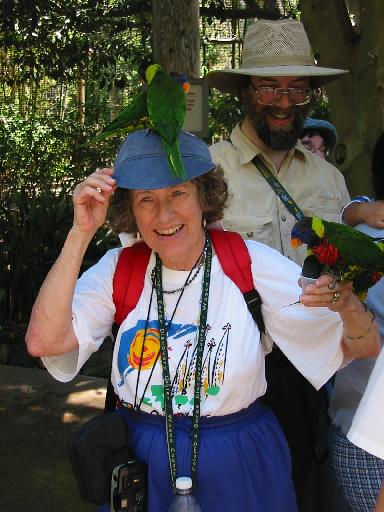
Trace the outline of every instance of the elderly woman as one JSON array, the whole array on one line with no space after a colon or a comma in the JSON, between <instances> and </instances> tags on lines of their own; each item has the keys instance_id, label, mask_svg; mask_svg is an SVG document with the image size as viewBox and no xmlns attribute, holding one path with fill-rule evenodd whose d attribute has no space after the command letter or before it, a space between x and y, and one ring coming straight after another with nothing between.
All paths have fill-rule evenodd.
<instances>
[{"instance_id":1,"label":"elderly woman","mask_svg":"<svg viewBox=\"0 0 384 512\"><path fill-rule=\"evenodd\" d=\"M214 252L204 223L220 219L227 197L227 189L220 170L215 169L205 143L190 134L181 133L180 147L187 175L186 181L171 176L159 136L151 131L138 131L129 136L119 150L114 169L101 169L92 174L76 187L73 194L74 222L58 259L45 280L33 309L27 336L28 349L33 356L41 356L49 372L59 381L71 380L110 333L115 311L113 299L113 277L120 249L111 250L93 267L77 279L83 257L91 238L105 221L109 205L112 226L117 230L137 231L152 251L145 276L143 290L136 306L123 321L116 338L112 368L112 382L121 404L119 413L123 414L132 435L132 447L136 458L148 464L148 511L167 512L172 498L172 483L175 476L193 476L196 496L203 512L232 511L294 512L296 506L290 471L289 450L277 420L257 399L265 393L264 357L273 340L305 376L319 389L348 358L374 355L379 349L377 329L371 315L346 285L330 290L330 276L322 276L302 294L298 285L299 267L272 249L253 241L246 242L255 287L261 295L266 334L262 339L238 288L224 273ZM195 380L202 384L196 391ZM172 389L169 396L164 389Z\"/></svg>"}]
</instances>

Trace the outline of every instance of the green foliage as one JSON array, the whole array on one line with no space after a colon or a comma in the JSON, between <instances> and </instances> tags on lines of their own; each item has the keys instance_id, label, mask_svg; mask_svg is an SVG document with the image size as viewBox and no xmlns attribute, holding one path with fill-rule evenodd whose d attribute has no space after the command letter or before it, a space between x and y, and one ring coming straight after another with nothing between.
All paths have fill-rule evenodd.
<instances>
[{"instance_id":1,"label":"green foliage","mask_svg":"<svg viewBox=\"0 0 384 512\"><path fill-rule=\"evenodd\" d=\"M117 58L128 59L137 45L131 43L135 36L131 33L140 26L140 44L148 43L150 26L149 17L142 15L143 2L133 1L128 9L124 0L59 0L55 2L48 0L37 0L32 3L24 1L5 0L1 3L0 18L0 45L6 56L6 66L3 70L3 79L8 85L24 82L31 79L38 83L46 77L68 81L84 76L99 76L102 71L116 65ZM127 17L130 11L133 17Z\"/></svg>"},{"instance_id":2,"label":"green foliage","mask_svg":"<svg viewBox=\"0 0 384 512\"><path fill-rule=\"evenodd\" d=\"M110 162L111 155L115 154L118 141L112 141L100 148L88 148L80 145L88 138L88 133L83 133L77 123L69 118L59 121L51 114L44 117L25 118L11 107L2 107L0 122L0 144L3 149L0 171L0 292L4 299L0 302L0 325L4 326L16 321L27 322L32 305L42 282L59 253L72 222L72 214L71 192L77 182L99 165ZM115 242L107 230L100 230L90 246L84 262L85 267L97 259Z\"/></svg>"},{"instance_id":3,"label":"green foliage","mask_svg":"<svg viewBox=\"0 0 384 512\"><path fill-rule=\"evenodd\" d=\"M73 216L71 198L66 190L54 191L47 188L37 191L30 191L14 188L3 196L0 206L0 230L1 234L0 245L0 286L4 299L0 304L1 315L3 322L8 324L14 321L28 321L32 305L43 280L57 257L60 249L71 226ZM106 231L100 231L89 249L85 259L85 266L99 258L104 253L106 246L111 245L112 241Z\"/></svg>"},{"instance_id":4,"label":"green foliage","mask_svg":"<svg viewBox=\"0 0 384 512\"><path fill-rule=\"evenodd\" d=\"M46 179L51 182L66 174L68 164L68 149L70 137L68 136L71 128L66 120L60 127L50 116L43 118L25 118L11 107L9 108L3 107L1 112L0 125L0 144L2 148L2 159L0 165L0 182L4 187L17 185L33 188ZM66 136L64 140L61 136L64 132Z\"/></svg>"},{"instance_id":5,"label":"green foliage","mask_svg":"<svg viewBox=\"0 0 384 512\"><path fill-rule=\"evenodd\" d=\"M2 235L0 242L0 287L4 290L5 300L1 305L2 315L6 323L17 320L25 320L29 317L31 307L43 279L56 258L58 249L62 243L63 239L71 224L72 215L70 204L70 199L63 190L56 196L50 190L43 190L38 193L15 188L3 195L0 211L0 228Z\"/></svg>"},{"instance_id":6,"label":"green foliage","mask_svg":"<svg viewBox=\"0 0 384 512\"><path fill-rule=\"evenodd\" d=\"M42 186L56 186L58 183L67 190L86 173L87 169L100 165L100 154L94 150L85 148L80 145L86 141L86 136L75 120L67 117L61 121L51 114L46 112L44 116L25 117L12 106L8 107L2 106L0 120L0 144L2 148L2 158L0 164L0 184L2 192L16 187L33 190ZM114 154L113 148L110 154Z\"/></svg>"},{"instance_id":7,"label":"green foliage","mask_svg":"<svg viewBox=\"0 0 384 512\"><path fill-rule=\"evenodd\" d=\"M220 138L228 139L231 131L235 124L244 118L244 108L238 98L220 92L212 89L209 100L210 106L209 128L210 134L210 138L213 140Z\"/></svg>"},{"instance_id":8,"label":"green foliage","mask_svg":"<svg viewBox=\"0 0 384 512\"><path fill-rule=\"evenodd\" d=\"M310 116L316 119L322 119L327 120L331 122L331 116L330 112L328 99L326 95L321 95L321 96L317 98L312 106Z\"/></svg>"}]
</instances>

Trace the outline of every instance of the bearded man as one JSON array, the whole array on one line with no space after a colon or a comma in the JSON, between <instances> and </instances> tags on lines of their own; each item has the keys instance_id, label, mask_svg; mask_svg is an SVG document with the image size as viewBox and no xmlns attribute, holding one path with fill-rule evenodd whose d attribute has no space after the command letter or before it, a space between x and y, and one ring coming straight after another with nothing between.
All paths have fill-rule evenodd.
<instances>
[{"instance_id":1,"label":"bearded man","mask_svg":"<svg viewBox=\"0 0 384 512\"><path fill-rule=\"evenodd\" d=\"M229 141L221 141L210 147L214 161L223 168L229 185L230 201L223 223L225 229L238 232L246 239L255 239L274 248L301 266L305 257L305 247L295 250L290 243L290 235L295 219L253 161L257 155L273 176L277 178L305 215L317 216L330 221L339 221L341 210L350 200L343 176L333 165L308 151L299 139L313 100L322 86L347 71L321 67L314 64L308 39L301 23L295 20L286 19L277 21L259 20L249 26L244 40L243 59L240 68L212 72L207 75L208 84L221 90L239 96L245 106L245 119L234 128ZM300 510L333 510L332 506L323 499L327 491L322 484L321 496L314 498L319 506L306 508L304 492L308 485L308 476L311 465L322 463L327 454L327 401L325 392L317 392L299 374L280 350L275 348L266 359L268 386L265 401L275 412L285 433L292 455L294 481ZM308 332L308 349L310 349L311 336Z\"/></svg>"},{"instance_id":2,"label":"bearded man","mask_svg":"<svg viewBox=\"0 0 384 512\"><path fill-rule=\"evenodd\" d=\"M305 255L305 248L293 249L290 243L290 233L295 220L251 161L258 154L306 215L316 215L330 221L339 221L341 209L350 201L343 176L335 167L306 150L299 139L313 100L322 86L347 71L316 66L311 56L310 46L302 24L295 20L278 20L280 21L258 20L249 26L244 41L243 60L240 68L210 72L206 78L209 85L229 93L240 96L245 107L245 119L234 128L228 141L221 141L211 147L211 152L216 163L222 166L227 178L232 198L223 223L225 228L241 233L245 239L255 239L267 244L302 265Z\"/></svg>"}]
</instances>

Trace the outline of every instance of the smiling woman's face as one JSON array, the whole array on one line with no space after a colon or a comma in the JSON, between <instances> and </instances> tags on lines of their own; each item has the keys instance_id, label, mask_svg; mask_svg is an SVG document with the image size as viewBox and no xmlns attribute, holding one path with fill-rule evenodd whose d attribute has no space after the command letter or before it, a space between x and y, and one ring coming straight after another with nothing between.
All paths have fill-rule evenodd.
<instances>
[{"instance_id":1,"label":"smiling woman's face","mask_svg":"<svg viewBox=\"0 0 384 512\"><path fill-rule=\"evenodd\" d=\"M133 211L140 234L149 247L158 253L164 265L169 268L180 270L189 270L193 267L202 251L205 243L205 233L202 226L202 213L197 185L190 181L182 184L167 188L155 190L131 190Z\"/></svg>"}]
</instances>

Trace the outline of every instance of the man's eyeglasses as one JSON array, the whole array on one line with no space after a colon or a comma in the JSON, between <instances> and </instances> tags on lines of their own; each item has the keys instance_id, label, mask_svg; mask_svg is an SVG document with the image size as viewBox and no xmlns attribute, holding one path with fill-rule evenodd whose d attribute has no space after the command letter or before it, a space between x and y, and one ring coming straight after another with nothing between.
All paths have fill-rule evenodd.
<instances>
[{"instance_id":1,"label":"man's eyeglasses","mask_svg":"<svg viewBox=\"0 0 384 512\"><path fill-rule=\"evenodd\" d=\"M307 87L293 88L278 88L267 86L256 87L251 81L250 84L255 93L256 100L259 104L268 105L276 104L280 101L282 94L288 94L290 102L294 105L303 105L308 104L311 100L313 92L311 88Z\"/></svg>"}]
</instances>

